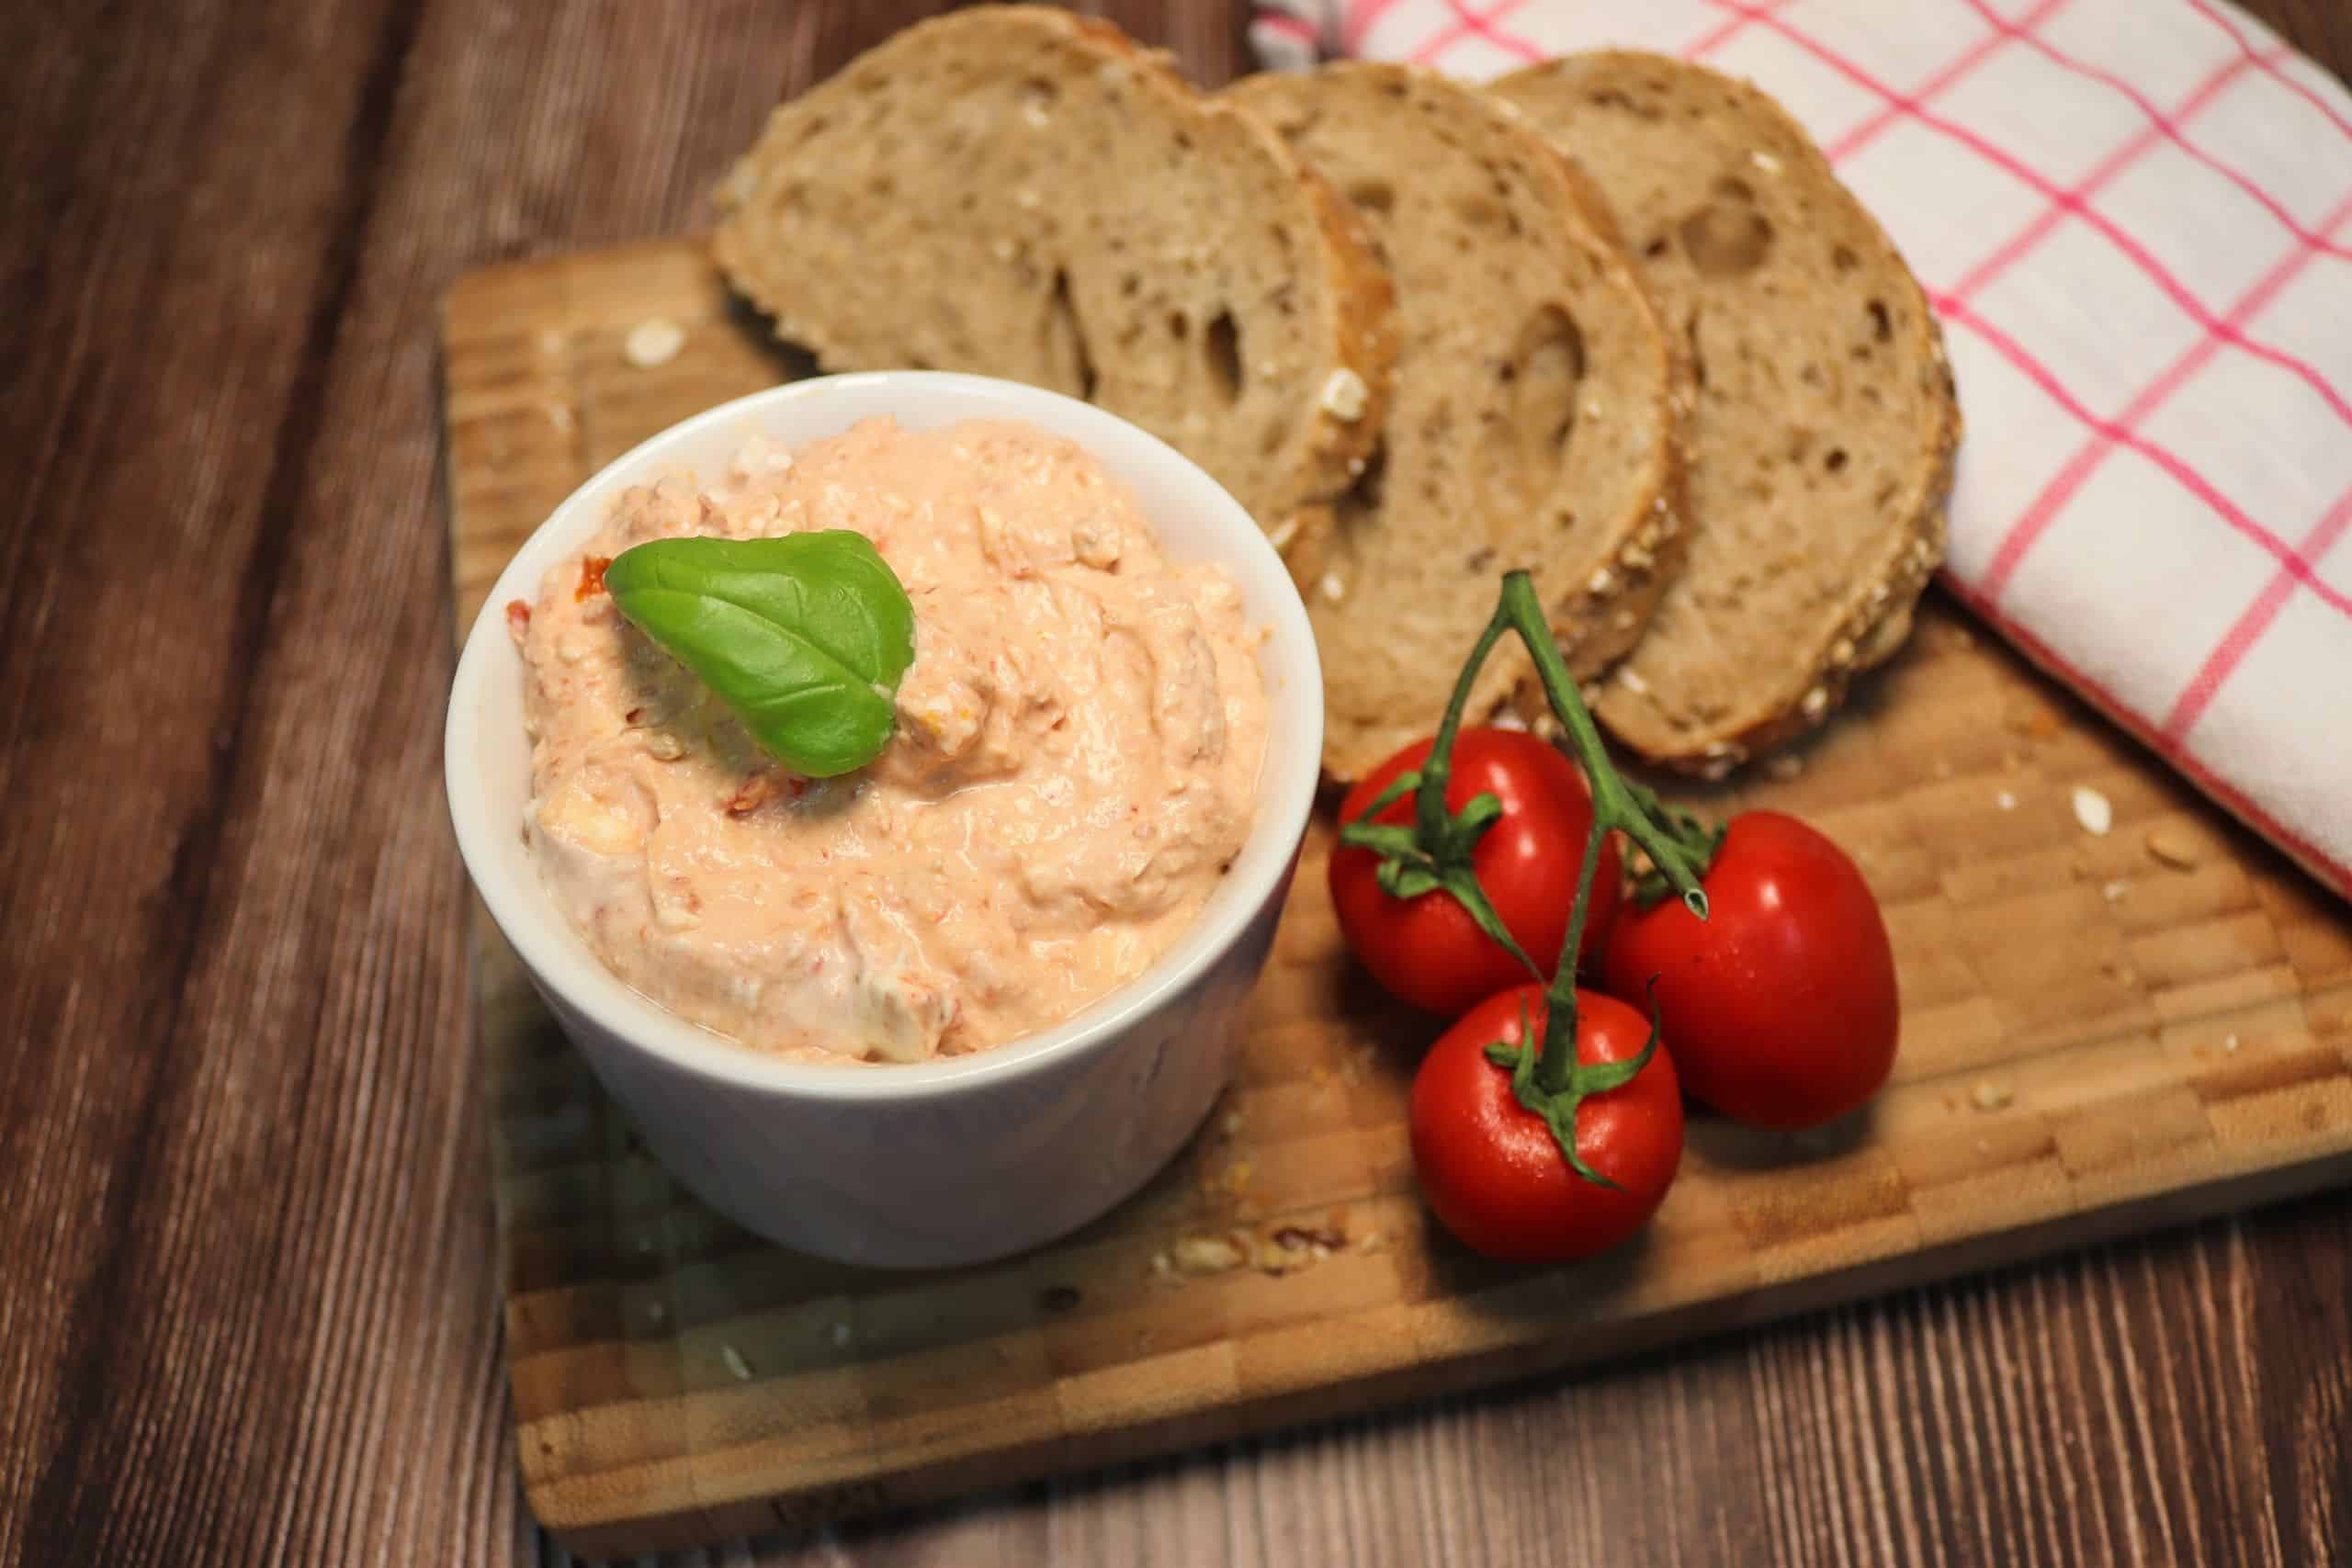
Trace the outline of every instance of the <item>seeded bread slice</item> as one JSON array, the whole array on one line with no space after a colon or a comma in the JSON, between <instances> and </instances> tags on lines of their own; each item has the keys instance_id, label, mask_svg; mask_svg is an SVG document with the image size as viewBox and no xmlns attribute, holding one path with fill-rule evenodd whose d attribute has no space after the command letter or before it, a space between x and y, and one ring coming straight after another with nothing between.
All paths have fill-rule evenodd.
<instances>
[{"instance_id":1,"label":"seeded bread slice","mask_svg":"<svg viewBox=\"0 0 2352 1568\"><path fill-rule=\"evenodd\" d=\"M1266 118L1355 207L1395 277L1400 338L1396 388L1380 451L1327 534L1293 544L1293 570L1306 587L1323 660L1327 705L1325 769L1340 780L1356 779L1434 722L1494 603L1502 570L1528 567L1577 675L1590 675L1632 647L1680 554L1678 408L1686 395L1675 353L1594 195L1574 167L1498 102L1427 71L1360 63L1244 79L1226 95ZM1473 694L1474 716L1498 707L1532 668L1514 641L1498 649Z\"/></svg>"},{"instance_id":2,"label":"seeded bread slice","mask_svg":"<svg viewBox=\"0 0 2352 1568\"><path fill-rule=\"evenodd\" d=\"M1747 756L1819 724L1842 700L1852 674L1890 656L1907 637L1913 606L1943 553L1945 507L1962 423L1938 325L1917 283L1875 220L1840 184L1804 130L1762 91L1701 67L1650 54L1611 51L1566 57L1504 76L1490 88L1589 168L1609 201L1671 331L1685 343L1697 384L1688 486L1691 529L1687 569L1665 592L1648 633L1603 686L1595 711L1618 738L1650 759L1720 776Z\"/></svg>"},{"instance_id":3,"label":"seeded bread slice","mask_svg":"<svg viewBox=\"0 0 2352 1568\"><path fill-rule=\"evenodd\" d=\"M1113 27L1041 6L962 10L903 30L780 109L717 192L716 256L733 285L831 370L929 367L998 375L1086 398L1159 434L1216 476L1272 533L1313 532L1372 446L1388 394L1393 347L1388 283L1338 201L1261 122L1203 95Z\"/></svg>"}]
</instances>

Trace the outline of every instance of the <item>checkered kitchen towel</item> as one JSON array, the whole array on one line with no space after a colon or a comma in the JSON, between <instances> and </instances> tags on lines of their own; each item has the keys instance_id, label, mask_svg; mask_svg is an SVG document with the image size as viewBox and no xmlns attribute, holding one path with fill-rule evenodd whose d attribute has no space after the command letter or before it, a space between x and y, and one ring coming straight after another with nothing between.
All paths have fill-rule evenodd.
<instances>
[{"instance_id":1,"label":"checkered kitchen towel","mask_svg":"<svg viewBox=\"0 0 2352 1568\"><path fill-rule=\"evenodd\" d=\"M1951 514L1947 586L2001 632L2346 897L2352 897L2352 93L2224 0L1280 0L1261 9L1252 37L1270 65L1344 54L1412 61L1478 79L1562 51L1612 44L1679 54L1757 81L1806 123L1846 180L1888 228L1943 317L1967 423Z\"/></svg>"}]
</instances>

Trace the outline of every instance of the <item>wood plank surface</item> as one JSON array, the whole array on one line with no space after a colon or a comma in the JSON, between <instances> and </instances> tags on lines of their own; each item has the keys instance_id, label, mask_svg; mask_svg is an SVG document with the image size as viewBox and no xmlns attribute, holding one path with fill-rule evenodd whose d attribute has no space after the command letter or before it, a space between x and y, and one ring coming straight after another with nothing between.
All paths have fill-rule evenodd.
<instances>
[{"instance_id":1,"label":"wood plank surface","mask_svg":"<svg viewBox=\"0 0 2352 1568\"><path fill-rule=\"evenodd\" d=\"M482 1062L469 1042L464 890L438 795L438 725L451 660L433 350L435 302L464 269L690 229L711 180L772 104L930 6L857 0L682 0L633 6L366 0L290 8L247 0L120 0L0 15L0 443L10 479L0 545L0 1564L566 1562L522 1510L496 1302ZM786 1531L673 1560L684 1563L1269 1563L2342 1562L2352 1532L2352 1225L2333 1194L1724 1337L1488 1397L1448 1400L836 1529ZM1237 3L1133 0L1097 7L1215 82L1243 62ZM2345 917L2239 837L2286 963L2326 962ZM2352 16L2335 0L2263 0L2252 7L2339 73L2352 65Z\"/></svg>"}]
</instances>

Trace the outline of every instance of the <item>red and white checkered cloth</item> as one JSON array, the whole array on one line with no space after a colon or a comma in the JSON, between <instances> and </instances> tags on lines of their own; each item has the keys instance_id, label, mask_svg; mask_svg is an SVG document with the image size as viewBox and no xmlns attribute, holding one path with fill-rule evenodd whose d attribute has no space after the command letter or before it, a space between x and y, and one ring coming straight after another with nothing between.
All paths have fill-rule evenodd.
<instances>
[{"instance_id":1,"label":"red and white checkered cloth","mask_svg":"<svg viewBox=\"0 0 2352 1568\"><path fill-rule=\"evenodd\" d=\"M1680 55L1753 80L1795 113L1903 250L1944 320L1967 425L1951 511L1947 586L1990 624L2344 895L2352 897L2352 93L2222 0L1280 0L1261 9L1252 37L1270 65L1345 55L1408 60L1477 79L1570 50L1617 44Z\"/></svg>"}]
</instances>

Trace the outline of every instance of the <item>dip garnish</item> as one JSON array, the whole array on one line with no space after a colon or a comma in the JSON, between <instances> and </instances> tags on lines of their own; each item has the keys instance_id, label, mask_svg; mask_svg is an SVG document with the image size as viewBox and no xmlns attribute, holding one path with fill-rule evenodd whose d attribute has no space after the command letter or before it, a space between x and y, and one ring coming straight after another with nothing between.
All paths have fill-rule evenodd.
<instances>
[{"instance_id":1,"label":"dip garnish","mask_svg":"<svg viewBox=\"0 0 2352 1568\"><path fill-rule=\"evenodd\" d=\"M893 731L897 686L913 659L913 611L903 586L864 534L836 529L744 540L690 537L658 539L626 550L605 570L604 582L620 614L702 681L740 719L754 741L796 773L817 779L861 768L880 754Z\"/></svg>"}]
</instances>

